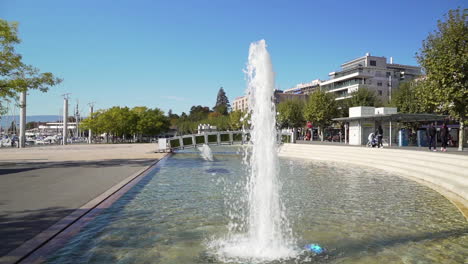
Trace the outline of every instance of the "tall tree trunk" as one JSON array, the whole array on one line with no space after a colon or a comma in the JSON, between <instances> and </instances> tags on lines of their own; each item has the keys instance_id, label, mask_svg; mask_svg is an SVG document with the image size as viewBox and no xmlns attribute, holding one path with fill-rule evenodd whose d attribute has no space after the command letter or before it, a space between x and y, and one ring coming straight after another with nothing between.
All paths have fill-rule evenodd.
<instances>
[{"instance_id":1,"label":"tall tree trunk","mask_svg":"<svg viewBox=\"0 0 468 264\"><path fill-rule=\"evenodd\" d=\"M318 128L318 131L321 142L325 141L324 140L322 127L320 125Z\"/></svg>"},{"instance_id":2,"label":"tall tree trunk","mask_svg":"<svg viewBox=\"0 0 468 264\"><path fill-rule=\"evenodd\" d=\"M460 122L459 136L458 145L459 145L458 148L459 151L463 151L463 147L465 139L464 138L464 121L461 117Z\"/></svg>"}]
</instances>

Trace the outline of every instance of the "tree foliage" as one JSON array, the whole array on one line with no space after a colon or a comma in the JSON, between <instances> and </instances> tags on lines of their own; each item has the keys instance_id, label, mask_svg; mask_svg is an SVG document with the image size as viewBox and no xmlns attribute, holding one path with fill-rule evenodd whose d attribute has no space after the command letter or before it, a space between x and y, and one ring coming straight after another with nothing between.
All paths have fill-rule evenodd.
<instances>
[{"instance_id":1,"label":"tree foliage","mask_svg":"<svg viewBox=\"0 0 468 264\"><path fill-rule=\"evenodd\" d=\"M465 119L467 115L468 105L468 24L467 22L468 14L467 10L456 9L458 10L450 10L446 17L446 21L438 21L438 29L431 33L423 42L422 47L417 55L417 59L426 73L426 79L425 84L430 87L430 91L427 95L433 95L433 98L429 97L422 98L426 104L432 104L441 111L446 111L452 116L458 119Z\"/></svg>"},{"instance_id":2,"label":"tree foliage","mask_svg":"<svg viewBox=\"0 0 468 264\"><path fill-rule=\"evenodd\" d=\"M318 127L320 135L323 141L323 128L329 126L332 122L332 118L336 117L338 113L338 106L333 95L320 90L318 90L311 94L307 103L304 109L304 118L308 121L312 121L313 125Z\"/></svg>"},{"instance_id":3,"label":"tree foliage","mask_svg":"<svg viewBox=\"0 0 468 264\"><path fill-rule=\"evenodd\" d=\"M250 115L248 113L238 110L234 111L232 111L229 115L229 123L230 129L235 130L240 130L248 127L248 123L250 119Z\"/></svg>"},{"instance_id":4,"label":"tree foliage","mask_svg":"<svg viewBox=\"0 0 468 264\"><path fill-rule=\"evenodd\" d=\"M92 116L85 119L81 122L81 127L84 129L90 129L95 133L99 134L106 133L113 136L124 137L134 135L143 136L141 135L151 136L155 136L168 130L170 125L169 118L164 115L164 112L157 108L151 109L142 106L131 108L115 106L108 109L95 111Z\"/></svg>"},{"instance_id":5,"label":"tree foliage","mask_svg":"<svg viewBox=\"0 0 468 264\"><path fill-rule=\"evenodd\" d=\"M52 86L59 84L62 80L56 77L50 72L41 73L40 70L31 65L23 64L22 56L15 51L15 46L21 42L18 36L18 24L8 22L0 18L0 111L2 111L2 101L17 100L18 93L36 89L45 92Z\"/></svg>"},{"instance_id":6,"label":"tree foliage","mask_svg":"<svg viewBox=\"0 0 468 264\"><path fill-rule=\"evenodd\" d=\"M433 112L434 108L429 105L424 104L419 98L422 93L426 93L423 89L427 88L422 80L414 81L409 81L400 83L399 87L392 92L392 98L390 104L392 106L397 107L399 112L406 113L418 113Z\"/></svg>"},{"instance_id":7,"label":"tree foliage","mask_svg":"<svg viewBox=\"0 0 468 264\"><path fill-rule=\"evenodd\" d=\"M436 111L449 114L454 118L460 121L461 127L463 127L463 122L468 119L468 13L468 9L460 9L450 10L446 16L444 21L439 20L436 30L428 35L428 36L423 42L422 47L417 55L417 60L423 68L426 74L426 78L424 82L426 86L419 98L424 104L434 107Z\"/></svg>"},{"instance_id":8,"label":"tree foliage","mask_svg":"<svg viewBox=\"0 0 468 264\"><path fill-rule=\"evenodd\" d=\"M209 108L210 107L198 105L196 106L192 106L189 113L188 118L191 121L199 121L207 118L209 113L211 112Z\"/></svg>"},{"instance_id":9,"label":"tree foliage","mask_svg":"<svg viewBox=\"0 0 468 264\"><path fill-rule=\"evenodd\" d=\"M216 103L214 107L213 106L213 111L217 112L223 115L227 115L230 109L230 103L222 86L218 91Z\"/></svg>"},{"instance_id":10,"label":"tree foliage","mask_svg":"<svg viewBox=\"0 0 468 264\"><path fill-rule=\"evenodd\" d=\"M225 131L230 130L232 131L241 129L243 125L247 125L248 119L248 115L240 111L233 111L227 115L223 115L217 112L212 112L206 115L206 118L198 120L193 120L187 116L184 117L183 114L177 119L175 120L174 125L180 135L197 133L198 125L203 124L208 124L212 126L216 126L218 131Z\"/></svg>"},{"instance_id":11,"label":"tree foliage","mask_svg":"<svg viewBox=\"0 0 468 264\"><path fill-rule=\"evenodd\" d=\"M359 89L349 94L351 97L347 99L337 101L338 111L338 116L345 117L349 117L349 108L359 106L372 106L377 107L383 105L375 93L375 91L370 90L366 87L360 87Z\"/></svg>"},{"instance_id":12,"label":"tree foliage","mask_svg":"<svg viewBox=\"0 0 468 264\"><path fill-rule=\"evenodd\" d=\"M305 126L304 109L304 102L300 100L287 100L280 103L277 108L279 113L278 118L279 123L282 128L289 127L295 128Z\"/></svg>"},{"instance_id":13,"label":"tree foliage","mask_svg":"<svg viewBox=\"0 0 468 264\"><path fill-rule=\"evenodd\" d=\"M165 116L163 111L157 108L152 109L146 109L146 111L142 112L138 115L137 122L136 130L138 134L145 135L157 135L163 132L167 131L170 125L169 119Z\"/></svg>"},{"instance_id":14,"label":"tree foliage","mask_svg":"<svg viewBox=\"0 0 468 264\"><path fill-rule=\"evenodd\" d=\"M369 90L368 88L364 87L360 87L359 89L351 93L350 92L351 98L344 100L348 103L348 107L365 106L372 106L377 107L381 105L381 103L377 96L376 97L375 91Z\"/></svg>"}]
</instances>

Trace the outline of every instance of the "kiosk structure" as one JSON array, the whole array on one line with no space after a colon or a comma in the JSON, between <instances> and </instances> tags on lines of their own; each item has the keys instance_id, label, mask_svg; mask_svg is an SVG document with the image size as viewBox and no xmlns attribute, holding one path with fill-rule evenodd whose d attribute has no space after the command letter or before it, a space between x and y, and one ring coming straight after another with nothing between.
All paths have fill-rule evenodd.
<instances>
[{"instance_id":1,"label":"kiosk structure","mask_svg":"<svg viewBox=\"0 0 468 264\"><path fill-rule=\"evenodd\" d=\"M385 146L391 146L399 142L398 137L399 139L398 131L402 122L408 123L415 122L427 122L442 121L447 118L447 116L431 114L412 114L398 113L396 107L381 107L379 108L363 106L349 108L349 117L332 119L335 121L345 122L345 138L350 145L364 145L367 143L369 134L375 132L379 125L382 126L383 132L383 141Z\"/></svg>"}]
</instances>

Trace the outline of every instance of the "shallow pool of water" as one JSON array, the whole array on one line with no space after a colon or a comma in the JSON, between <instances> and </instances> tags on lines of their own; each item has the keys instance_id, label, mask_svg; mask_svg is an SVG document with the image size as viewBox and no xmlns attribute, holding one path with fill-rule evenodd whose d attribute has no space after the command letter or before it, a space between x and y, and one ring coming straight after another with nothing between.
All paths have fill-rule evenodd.
<instances>
[{"instance_id":1,"label":"shallow pool of water","mask_svg":"<svg viewBox=\"0 0 468 264\"><path fill-rule=\"evenodd\" d=\"M317 243L327 248L327 254L319 256L303 254L295 259L270 263L463 263L468 261L468 224L464 217L450 202L433 190L408 180L379 170L336 163L287 159L281 159L281 195L299 249L310 243ZM76 236L48 259L49 263L224 263L217 258L215 250L209 244L226 235L230 219L235 218L234 212L242 211L243 203L236 198L241 195L239 186L245 179L246 172L235 147L213 148L214 161L205 161L196 151L176 154L160 162L152 172L120 199L91 222ZM243 261L230 260L230 263L255 263L255 260Z\"/></svg>"}]
</instances>

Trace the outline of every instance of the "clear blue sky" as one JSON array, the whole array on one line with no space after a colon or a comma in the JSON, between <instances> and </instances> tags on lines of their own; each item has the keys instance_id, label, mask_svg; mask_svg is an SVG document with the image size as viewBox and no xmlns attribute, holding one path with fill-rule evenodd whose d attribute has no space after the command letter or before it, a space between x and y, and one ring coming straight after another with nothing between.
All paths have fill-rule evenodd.
<instances>
[{"instance_id":1,"label":"clear blue sky","mask_svg":"<svg viewBox=\"0 0 468 264\"><path fill-rule=\"evenodd\" d=\"M277 87L283 89L318 78L326 79L328 73L337 69L343 62L364 55L367 51L376 56L394 57L395 63L416 65L415 55L428 33L436 28L436 24L450 8L467 7L467 1L450 0L430 1L288 1L284 0L252 1L203 0L181 1L136 1L102 0L96 1L0 0L0 17L10 21L18 21L20 25L19 33L23 42L16 48L24 57L24 61L45 71L49 71L64 79L63 83L45 94L35 91L30 92L28 115L58 114L62 106L61 93L72 93L72 104L79 100L81 110L87 115L87 103L96 101L96 108L105 108L117 105L131 107L141 105L160 108L166 111L172 108L175 113L188 112L192 105L214 106L219 87L223 86L230 100L243 94L246 86L243 70L247 60L249 43L262 39L266 40L273 60Z\"/></svg>"}]
</instances>

